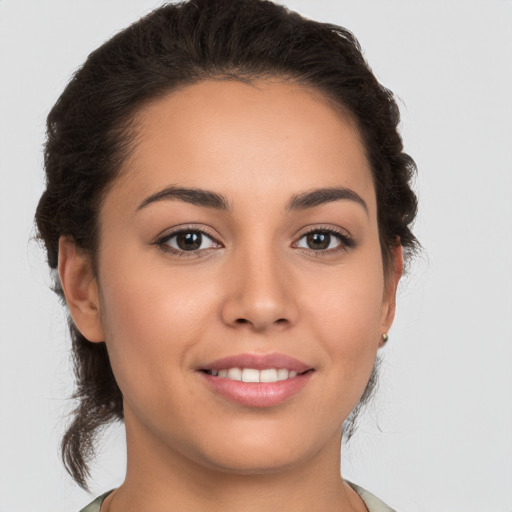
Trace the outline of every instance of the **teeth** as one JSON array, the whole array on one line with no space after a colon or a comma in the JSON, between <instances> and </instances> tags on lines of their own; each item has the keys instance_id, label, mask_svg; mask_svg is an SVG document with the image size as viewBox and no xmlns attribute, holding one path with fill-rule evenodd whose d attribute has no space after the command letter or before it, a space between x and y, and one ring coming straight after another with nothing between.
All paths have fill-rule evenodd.
<instances>
[{"instance_id":1,"label":"teeth","mask_svg":"<svg viewBox=\"0 0 512 512\"><path fill-rule=\"evenodd\" d=\"M210 373L215 376L223 378L250 383L256 383L261 382L266 383L270 383L297 377L297 371L289 370L282 368L270 368L261 370L248 368L229 368L231 369L213 370Z\"/></svg>"},{"instance_id":2,"label":"teeth","mask_svg":"<svg viewBox=\"0 0 512 512\"><path fill-rule=\"evenodd\" d=\"M279 379L278 378L277 370L272 368L273 369L266 369L259 371L259 381L262 382L275 382Z\"/></svg>"},{"instance_id":3,"label":"teeth","mask_svg":"<svg viewBox=\"0 0 512 512\"><path fill-rule=\"evenodd\" d=\"M288 377L288 373L289 373L287 369L278 369L277 372L277 380L286 380Z\"/></svg>"},{"instance_id":4,"label":"teeth","mask_svg":"<svg viewBox=\"0 0 512 512\"><path fill-rule=\"evenodd\" d=\"M255 369L243 369L242 372L241 380L244 382L260 382L260 374L259 370Z\"/></svg>"},{"instance_id":5,"label":"teeth","mask_svg":"<svg viewBox=\"0 0 512 512\"><path fill-rule=\"evenodd\" d=\"M232 368L228 370L227 373L226 377L232 380L236 380L241 381L242 379L242 370L239 368Z\"/></svg>"}]
</instances>

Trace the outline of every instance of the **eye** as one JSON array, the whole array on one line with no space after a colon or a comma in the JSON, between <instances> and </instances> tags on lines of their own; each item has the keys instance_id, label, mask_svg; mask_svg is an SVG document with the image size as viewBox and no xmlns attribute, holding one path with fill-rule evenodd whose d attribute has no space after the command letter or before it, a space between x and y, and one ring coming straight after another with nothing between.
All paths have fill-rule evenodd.
<instances>
[{"instance_id":1,"label":"eye","mask_svg":"<svg viewBox=\"0 0 512 512\"><path fill-rule=\"evenodd\" d=\"M170 233L169 233L156 242L162 249L177 253L195 253L212 248L221 247L221 245L210 236L201 230L193 229L183 229Z\"/></svg>"},{"instance_id":2,"label":"eye","mask_svg":"<svg viewBox=\"0 0 512 512\"><path fill-rule=\"evenodd\" d=\"M318 252L321 251L330 251L343 250L353 246L353 241L346 235L332 230L320 229L316 229L302 235L296 243L295 247L301 248Z\"/></svg>"}]
</instances>

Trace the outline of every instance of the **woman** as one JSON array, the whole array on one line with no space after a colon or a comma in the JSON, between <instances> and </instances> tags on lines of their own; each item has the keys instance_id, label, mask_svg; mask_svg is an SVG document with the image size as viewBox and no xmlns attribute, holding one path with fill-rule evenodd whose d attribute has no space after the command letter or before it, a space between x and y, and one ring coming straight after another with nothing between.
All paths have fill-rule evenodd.
<instances>
[{"instance_id":1,"label":"woman","mask_svg":"<svg viewBox=\"0 0 512 512\"><path fill-rule=\"evenodd\" d=\"M416 198L410 187L415 163L404 153L397 129L399 114L391 93L378 83L363 59L356 39L343 28L311 21L262 0L207 0L164 6L122 32L93 52L71 81L49 115L45 163L48 182L35 216L52 269L58 269L57 290L67 300L76 366L78 407L62 443L65 464L76 481L85 487L96 433L111 421L125 421L128 458L126 481L85 508L87 512L198 510L391 510L378 499L339 475L341 438L352 434L354 413L371 394L378 350L385 344L394 315L396 290L404 260L417 244L410 228L416 212Z\"/></svg>"}]
</instances>

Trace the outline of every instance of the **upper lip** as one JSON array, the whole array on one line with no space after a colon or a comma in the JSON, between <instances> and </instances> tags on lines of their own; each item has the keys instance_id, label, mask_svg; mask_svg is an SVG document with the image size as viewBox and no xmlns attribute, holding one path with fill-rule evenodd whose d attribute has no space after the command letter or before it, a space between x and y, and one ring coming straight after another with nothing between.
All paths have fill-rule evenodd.
<instances>
[{"instance_id":1,"label":"upper lip","mask_svg":"<svg viewBox=\"0 0 512 512\"><path fill-rule=\"evenodd\" d=\"M261 370L270 368L285 369L299 373L312 369L312 367L299 360L284 354L279 353L259 354L244 353L215 360L200 368L203 370L220 370L232 368L248 368Z\"/></svg>"}]
</instances>

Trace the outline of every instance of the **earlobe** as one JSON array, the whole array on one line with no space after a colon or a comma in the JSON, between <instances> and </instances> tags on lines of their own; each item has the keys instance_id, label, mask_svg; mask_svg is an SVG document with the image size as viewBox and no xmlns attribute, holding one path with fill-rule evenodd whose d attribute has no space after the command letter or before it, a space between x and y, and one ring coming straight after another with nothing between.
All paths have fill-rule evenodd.
<instances>
[{"instance_id":1,"label":"earlobe","mask_svg":"<svg viewBox=\"0 0 512 512\"><path fill-rule=\"evenodd\" d=\"M379 345L379 348L383 346L387 340L387 334L392 324L394 319L396 307L396 295L398 284L403 272L403 256L402 247L399 242L392 250L392 266L386 279L385 292L383 303L381 326L381 335ZM385 339L382 335L386 334Z\"/></svg>"},{"instance_id":2,"label":"earlobe","mask_svg":"<svg viewBox=\"0 0 512 512\"><path fill-rule=\"evenodd\" d=\"M78 248L73 240L67 237L61 236L59 240L59 248L58 271L61 284L70 313L77 328L90 342L104 342L104 333L102 328L98 288L90 257Z\"/></svg>"}]
</instances>

